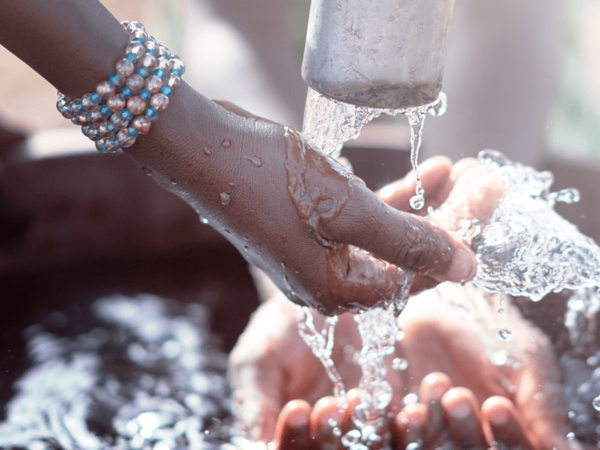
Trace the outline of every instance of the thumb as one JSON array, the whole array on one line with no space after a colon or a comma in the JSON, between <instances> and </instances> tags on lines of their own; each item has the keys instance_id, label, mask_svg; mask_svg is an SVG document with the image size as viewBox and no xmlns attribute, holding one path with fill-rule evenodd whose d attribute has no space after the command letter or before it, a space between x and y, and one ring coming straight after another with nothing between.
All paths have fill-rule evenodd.
<instances>
[{"instance_id":1,"label":"thumb","mask_svg":"<svg viewBox=\"0 0 600 450\"><path fill-rule=\"evenodd\" d=\"M385 203L361 183L353 181L352 195L338 216L326 224L327 237L337 242L353 245L368 251L388 262L404 269L413 271L421 275L428 275L438 281L452 281L457 282L469 280L474 276L476 269L475 257L471 249L458 238L433 224L427 219L397 210Z\"/></svg>"}]
</instances>

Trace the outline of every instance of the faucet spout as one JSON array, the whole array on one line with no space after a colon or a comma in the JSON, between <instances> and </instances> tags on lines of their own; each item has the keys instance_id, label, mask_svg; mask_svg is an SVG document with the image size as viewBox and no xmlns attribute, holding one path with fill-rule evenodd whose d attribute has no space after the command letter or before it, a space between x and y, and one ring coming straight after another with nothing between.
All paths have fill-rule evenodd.
<instances>
[{"instance_id":1,"label":"faucet spout","mask_svg":"<svg viewBox=\"0 0 600 450\"><path fill-rule=\"evenodd\" d=\"M330 98L359 106L390 109L402 109L425 105L436 100L441 89L448 31L455 0L312 0L302 70L303 79L311 88Z\"/></svg>"}]
</instances>

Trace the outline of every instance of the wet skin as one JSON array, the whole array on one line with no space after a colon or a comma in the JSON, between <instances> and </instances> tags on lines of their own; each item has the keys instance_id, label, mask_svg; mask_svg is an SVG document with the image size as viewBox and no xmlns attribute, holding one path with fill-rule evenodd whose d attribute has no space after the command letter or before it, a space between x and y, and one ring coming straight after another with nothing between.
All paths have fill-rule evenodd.
<instances>
[{"instance_id":1,"label":"wet skin","mask_svg":"<svg viewBox=\"0 0 600 450\"><path fill-rule=\"evenodd\" d=\"M395 268L374 266L353 250L352 245L369 251L393 265L415 270L419 274L417 287L447 280L469 280L476 270L473 254L461 241L429 221L390 208L354 177L336 177L335 164L321 156L285 127L254 116L230 104L211 102L184 82L170 99L169 106L152 125L151 132L125 151L160 184L185 200L236 246L248 261L264 270L292 301L309 304L327 314L341 313L351 302L369 306L397 289L389 280ZM24 61L68 97L77 98L91 91L113 71L115 62L122 58L129 35L98 0L30 0L23 2L0 0L0 43ZM318 219L314 227L304 217L296 196L303 188L307 194L300 203L313 209ZM343 203L334 202L341 190L347 192ZM295 171L293 161L304 167ZM345 284L351 284L358 289L346 289Z\"/></svg>"},{"instance_id":2,"label":"wet skin","mask_svg":"<svg viewBox=\"0 0 600 450\"><path fill-rule=\"evenodd\" d=\"M413 440L424 440L428 449L445 440L453 442L459 447L486 448L493 439L509 445L521 445L525 448L566 448L565 414L562 409L559 377L548 339L523 319L519 312L508 304L502 317L497 314L497 306L473 288L445 285L411 299L400 320L407 337L398 343L396 356L408 359L410 365L406 371L395 371L388 367L388 378L396 393L389 410L395 414L390 426L401 448ZM295 447L295 443L283 437L289 435L287 413L295 413L295 424L301 424L312 439L340 442L330 434L316 431L315 423L324 425L324 418L335 413L337 406L330 396L332 387L321 366L298 336L293 311L272 286L262 291L271 298L261 306L231 355L230 365L238 418L248 437L255 440L271 440L281 448ZM436 158L424 165L423 176L429 204L441 207L438 219L457 224L458 218L478 217L484 225L495 206L489 199L498 199L502 188L494 176L471 160L462 161L453 168L444 158ZM347 387L357 386L360 368L352 362L352 351L358 347L360 341L351 314L341 315L336 332L336 345L332 356ZM414 193L410 177L380 191L379 195L395 206L403 205ZM511 365L497 366L491 363L486 350L491 345L500 345L508 351ZM514 337L503 343L496 336L501 320L510 323ZM401 398L409 392L420 392L420 403L402 408ZM470 321L461 317L465 310L473 312ZM282 407L292 399L300 400L280 412ZM499 322L494 328L487 327L489 322Z\"/></svg>"}]
</instances>

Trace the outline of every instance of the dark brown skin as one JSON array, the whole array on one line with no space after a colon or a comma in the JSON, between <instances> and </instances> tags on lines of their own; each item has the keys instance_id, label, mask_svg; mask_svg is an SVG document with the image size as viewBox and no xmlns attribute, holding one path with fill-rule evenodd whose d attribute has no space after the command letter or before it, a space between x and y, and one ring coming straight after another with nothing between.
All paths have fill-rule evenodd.
<instances>
[{"instance_id":1,"label":"dark brown skin","mask_svg":"<svg viewBox=\"0 0 600 450\"><path fill-rule=\"evenodd\" d=\"M388 361L388 380L395 391L389 408L393 415L389 425L401 450L411 441L423 440L427 449L437 449L444 441L451 441L458 448L488 448L493 440L509 445L519 445L525 449L567 449L566 411L562 402L560 377L548 338L526 321L506 299L504 315L497 314L498 298L490 300L471 286L460 287L447 283L411 299L399 320L406 337L396 344L396 357L406 358L409 364L405 371L391 370L391 356ZM230 375L237 407L235 411L242 430L253 440L271 440L275 429L284 431L288 413L279 413L288 400L300 398L320 407L310 415L314 424L338 407L331 396L332 386L321 365L298 335L294 311L279 292L265 287L262 291L269 298L257 311L230 356ZM471 160L464 160L453 166L444 158L436 157L422 164L421 171L426 190L431 196L425 201L440 208L440 219L453 227L460 218L476 218L485 225L502 193L503 185L490 169ZM358 385L360 369L353 360L352 353L361 346L353 316L344 313L337 324L332 357L347 389ZM409 177L381 190L378 194L391 204L400 205L415 192ZM489 346L504 350L521 365L495 366L490 360ZM505 343L498 343L497 330L507 322L512 328L514 337ZM401 400L408 392L419 392L419 404L404 407ZM351 411L344 411L344 425L347 429ZM315 322L318 330L324 319L317 316ZM464 319L465 311L470 311L473 320ZM318 442L319 436L314 433L310 436ZM344 450L338 440L337 449Z\"/></svg>"},{"instance_id":2,"label":"dark brown skin","mask_svg":"<svg viewBox=\"0 0 600 450\"><path fill-rule=\"evenodd\" d=\"M472 251L447 232L416 216L400 212L388 206L355 178L341 180L349 196L338 212L319 228L320 236L311 233L292 201L289 190L290 178L286 170L286 130L280 125L261 119L229 105L221 106L207 99L184 83L173 97L168 108L153 125L149 135L140 137L127 153L153 176L159 184L183 198L236 246L249 262L263 269L284 293L295 302L308 304L327 314L338 314L349 301L369 306L393 293L382 289L379 282L365 283L358 294L348 300L343 284L354 277L350 264L331 279L330 249L323 245L323 239L336 244L337 253L348 253L351 245L370 251L392 264L418 272L414 290L422 289L444 280L460 281L470 279L476 270ZM18 56L67 96L76 97L91 91L112 72L114 64L122 55L129 36L112 15L96 0L0 0L0 43ZM329 161L323 161L318 170L313 171L308 184L321 186L324 209L341 186L326 175L331 170ZM385 271L374 274L374 279L386 278ZM306 153L315 154L309 147Z\"/></svg>"}]
</instances>

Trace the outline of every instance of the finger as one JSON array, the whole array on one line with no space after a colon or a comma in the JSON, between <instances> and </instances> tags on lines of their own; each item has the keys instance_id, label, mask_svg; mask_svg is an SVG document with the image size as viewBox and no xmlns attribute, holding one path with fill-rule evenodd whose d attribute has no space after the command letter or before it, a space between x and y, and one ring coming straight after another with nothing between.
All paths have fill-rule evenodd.
<instances>
[{"instance_id":1,"label":"finger","mask_svg":"<svg viewBox=\"0 0 600 450\"><path fill-rule=\"evenodd\" d=\"M497 206L504 191L504 184L499 174L490 167L478 164L474 165L467 161L459 173L447 200L440 208L440 215L436 218L445 229L452 230L458 230L458 222L462 219L476 219L483 225L487 224Z\"/></svg>"},{"instance_id":2,"label":"finger","mask_svg":"<svg viewBox=\"0 0 600 450\"><path fill-rule=\"evenodd\" d=\"M416 181L414 171L409 172L405 177L381 188L376 194L389 205L399 210L425 214L429 206L437 208L445 199L449 190L446 185L450 183L450 177L452 169L452 162L447 158L442 156L438 156L429 159L419 165L419 170L423 187L425 191L425 207L419 212L413 211L409 204L409 200L415 195Z\"/></svg>"},{"instance_id":3,"label":"finger","mask_svg":"<svg viewBox=\"0 0 600 450\"><path fill-rule=\"evenodd\" d=\"M405 406L396 417L394 421L394 428L397 433L396 439L398 440L400 448L405 448L412 443L422 443L424 439L424 434L426 430L427 422L427 407L420 403L416 403Z\"/></svg>"},{"instance_id":4,"label":"finger","mask_svg":"<svg viewBox=\"0 0 600 450\"><path fill-rule=\"evenodd\" d=\"M422 379L420 386L420 396L421 402L427 406L428 418L425 436L426 442L432 444L442 439L445 433L445 424L444 411L442 407L441 401L443 397L452 387L452 383L450 379L446 374L439 372L433 372Z\"/></svg>"},{"instance_id":5,"label":"finger","mask_svg":"<svg viewBox=\"0 0 600 450\"><path fill-rule=\"evenodd\" d=\"M479 409L477 401L474 394L468 389L460 387L456 387L449 390L442 398L442 407L445 412L453 442L461 448L486 448L486 442L479 413Z\"/></svg>"},{"instance_id":6,"label":"finger","mask_svg":"<svg viewBox=\"0 0 600 450\"><path fill-rule=\"evenodd\" d=\"M363 185L352 182L352 196L336 218L327 223L326 230L328 237L334 241L349 244L370 251L386 261L404 269L412 270L420 274L428 274L439 281L462 281L470 279L475 273L476 264L472 251L456 237L435 226L428 220L399 211L385 204Z\"/></svg>"},{"instance_id":7,"label":"finger","mask_svg":"<svg viewBox=\"0 0 600 450\"><path fill-rule=\"evenodd\" d=\"M310 426L311 450L330 450L339 446L340 442L340 438L333 433L334 428L341 428L343 419L343 415L338 406L336 399L332 396L320 398L314 406L310 415Z\"/></svg>"},{"instance_id":8,"label":"finger","mask_svg":"<svg viewBox=\"0 0 600 450\"><path fill-rule=\"evenodd\" d=\"M523 428L520 416L513 403L507 398L500 396L495 396L487 399L483 404L481 408L483 421L488 429L492 439L509 447L518 446L523 449L534 449Z\"/></svg>"},{"instance_id":9,"label":"finger","mask_svg":"<svg viewBox=\"0 0 600 450\"><path fill-rule=\"evenodd\" d=\"M304 400L292 400L283 407L278 417L274 441L275 446L275 450L307 450L310 440L309 433L309 424L311 409L310 405Z\"/></svg>"},{"instance_id":10,"label":"finger","mask_svg":"<svg viewBox=\"0 0 600 450\"><path fill-rule=\"evenodd\" d=\"M472 167L477 166L480 164L475 158L462 158L453 165L451 172L450 177L452 184L457 180L460 175L468 169Z\"/></svg>"},{"instance_id":11,"label":"finger","mask_svg":"<svg viewBox=\"0 0 600 450\"><path fill-rule=\"evenodd\" d=\"M438 285L440 282L428 276L416 276L411 286L410 291L410 295L415 295L425 290L430 289Z\"/></svg>"}]
</instances>

